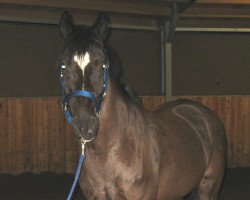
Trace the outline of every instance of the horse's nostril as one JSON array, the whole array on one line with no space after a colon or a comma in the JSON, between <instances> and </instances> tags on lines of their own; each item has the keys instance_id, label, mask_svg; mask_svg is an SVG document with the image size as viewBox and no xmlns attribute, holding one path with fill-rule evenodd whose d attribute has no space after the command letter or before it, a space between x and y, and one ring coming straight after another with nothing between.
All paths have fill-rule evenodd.
<instances>
[{"instance_id":1,"label":"horse's nostril","mask_svg":"<svg viewBox=\"0 0 250 200\"><path fill-rule=\"evenodd\" d=\"M96 122L96 118L95 117L91 117L91 121L90 119L91 124L95 124Z\"/></svg>"},{"instance_id":2,"label":"horse's nostril","mask_svg":"<svg viewBox=\"0 0 250 200\"><path fill-rule=\"evenodd\" d=\"M85 125L82 123L78 125L79 127L79 131L83 132L85 129Z\"/></svg>"},{"instance_id":3,"label":"horse's nostril","mask_svg":"<svg viewBox=\"0 0 250 200\"><path fill-rule=\"evenodd\" d=\"M88 126L88 132L91 132L92 130L92 126L91 122Z\"/></svg>"}]
</instances>

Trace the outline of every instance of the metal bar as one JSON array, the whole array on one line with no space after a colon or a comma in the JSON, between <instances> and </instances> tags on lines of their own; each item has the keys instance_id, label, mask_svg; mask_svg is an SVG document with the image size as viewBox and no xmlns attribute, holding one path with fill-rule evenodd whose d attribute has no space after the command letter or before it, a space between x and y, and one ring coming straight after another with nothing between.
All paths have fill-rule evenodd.
<instances>
[{"instance_id":1,"label":"metal bar","mask_svg":"<svg viewBox=\"0 0 250 200\"><path fill-rule=\"evenodd\" d=\"M165 68L166 66L165 75L166 79L165 80L165 100L168 101L172 100L172 44L170 43L165 43Z\"/></svg>"},{"instance_id":2,"label":"metal bar","mask_svg":"<svg viewBox=\"0 0 250 200\"><path fill-rule=\"evenodd\" d=\"M22 18L24 19L18 18L20 19L14 18L10 18L0 17L0 22L10 22L27 23L39 24L52 25L58 25L58 20L38 20L28 19ZM138 30L144 30L159 31L162 29L158 27L142 25L143 26L137 25L132 25L126 24L128 25L116 24L112 23L108 26L111 28L123 29ZM87 22L85 23L75 23L78 25L88 26L92 26L93 24L94 23Z\"/></svg>"},{"instance_id":3,"label":"metal bar","mask_svg":"<svg viewBox=\"0 0 250 200\"><path fill-rule=\"evenodd\" d=\"M33 0L0 0L0 5L15 6L17 7L22 6L37 8L38 7L60 9L73 9L93 11L99 11L101 10L105 12L127 13L128 14L137 14L157 16L169 16L170 10L167 4L160 3L156 4L154 2L150 4L146 2L136 2L132 1L128 3L120 1L112 1L94 0L96 1L88 0L70 0L72 1L66 0L45 0L41 1Z\"/></svg>"},{"instance_id":4,"label":"metal bar","mask_svg":"<svg viewBox=\"0 0 250 200\"><path fill-rule=\"evenodd\" d=\"M160 40L161 44L160 43L161 47L161 94L164 95L166 91L165 88L166 72L165 74L166 69L165 66L165 45L164 34L164 30L161 30L161 42Z\"/></svg>"},{"instance_id":5,"label":"metal bar","mask_svg":"<svg viewBox=\"0 0 250 200\"><path fill-rule=\"evenodd\" d=\"M233 32L231 33L236 32L248 33L250 32L250 28L205 28L201 27L197 28L191 27L177 27L176 30L178 32Z\"/></svg>"},{"instance_id":6,"label":"metal bar","mask_svg":"<svg viewBox=\"0 0 250 200\"><path fill-rule=\"evenodd\" d=\"M237 4L235 5L242 4L250 4L249 0L218 0L220 1L216 0L200 0L196 3L201 4Z\"/></svg>"},{"instance_id":7,"label":"metal bar","mask_svg":"<svg viewBox=\"0 0 250 200\"><path fill-rule=\"evenodd\" d=\"M196 27L176 27L175 31L180 32L233 32L231 33L236 32L248 33L250 32L250 28L222 28L224 27L218 28ZM59 17L54 19L41 19L36 18L32 19L32 18L8 16L0 16L0 21L7 22L15 22L26 23L43 24L58 25L58 21ZM120 24L116 23L111 23L110 26L112 28L126 29L137 30L146 30L159 31L163 29L162 27L153 26L147 25ZM81 25L85 25L89 26L93 24L94 23L86 22L82 21L82 23L77 23L75 24Z\"/></svg>"}]
</instances>

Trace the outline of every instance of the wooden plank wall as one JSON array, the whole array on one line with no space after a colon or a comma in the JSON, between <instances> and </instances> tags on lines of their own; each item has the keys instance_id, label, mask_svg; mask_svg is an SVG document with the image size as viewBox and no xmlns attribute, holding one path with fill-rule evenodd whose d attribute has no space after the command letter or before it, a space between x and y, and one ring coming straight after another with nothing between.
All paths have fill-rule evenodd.
<instances>
[{"instance_id":1,"label":"wooden plank wall","mask_svg":"<svg viewBox=\"0 0 250 200\"><path fill-rule=\"evenodd\" d=\"M25 99L5 98L0 98L0 116L1 120L0 129L0 173L7 173L18 174L24 172L31 172L38 173L46 171L54 171L59 173L64 172L73 172L75 167L75 163L78 158L78 143L71 133L71 128L66 122L60 106L61 100L58 98L29 98Z\"/></svg>"},{"instance_id":2,"label":"wooden plank wall","mask_svg":"<svg viewBox=\"0 0 250 200\"><path fill-rule=\"evenodd\" d=\"M38 173L46 171L51 171L59 173L65 172L74 173L80 150L79 142L73 136L71 132L71 128L67 123L60 105L62 100L59 98L0 98L0 173L8 173L17 174L25 172L31 172ZM227 134L227 167L250 167L250 96L202 96L196 97L192 96L178 97L174 99L183 98L187 98L205 104L217 113L224 123ZM146 108L151 109L164 102L164 97L150 96L141 97Z\"/></svg>"}]
</instances>

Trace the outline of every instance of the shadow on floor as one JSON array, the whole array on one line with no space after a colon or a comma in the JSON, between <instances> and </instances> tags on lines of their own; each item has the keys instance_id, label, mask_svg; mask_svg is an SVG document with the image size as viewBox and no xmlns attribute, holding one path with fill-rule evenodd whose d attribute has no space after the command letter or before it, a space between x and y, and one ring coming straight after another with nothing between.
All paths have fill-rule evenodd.
<instances>
[{"instance_id":1,"label":"shadow on floor","mask_svg":"<svg viewBox=\"0 0 250 200\"><path fill-rule=\"evenodd\" d=\"M40 174L25 173L16 177L12 175L6 174L0 174L0 200L62 200L66 199L69 190L73 181L74 176L67 174L57 174L48 172ZM234 169L227 169L221 191L219 200L250 200L250 168L238 168ZM83 196L79 188L77 188L75 194L74 200L83 200Z\"/></svg>"}]
</instances>

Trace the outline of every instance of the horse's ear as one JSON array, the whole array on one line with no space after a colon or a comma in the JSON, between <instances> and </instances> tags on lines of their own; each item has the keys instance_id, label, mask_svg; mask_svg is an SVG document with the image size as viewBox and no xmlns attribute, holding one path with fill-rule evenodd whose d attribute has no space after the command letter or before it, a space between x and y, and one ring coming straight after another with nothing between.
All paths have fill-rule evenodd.
<instances>
[{"instance_id":1,"label":"horse's ear","mask_svg":"<svg viewBox=\"0 0 250 200\"><path fill-rule=\"evenodd\" d=\"M93 26L92 32L93 36L93 38L97 41L102 43L106 38L108 33L108 22L109 22L108 18L105 13L101 12L97 18L97 19L94 25Z\"/></svg>"},{"instance_id":2,"label":"horse's ear","mask_svg":"<svg viewBox=\"0 0 250 200\"><path fill-rule=\"evenodd\" d=\"M66 12L63 13L60 20L59 27L59 31L62 37L65 39L70 36L73 31L73 21L70 13L66 11Z\"/></svg>"}]
</instances>

